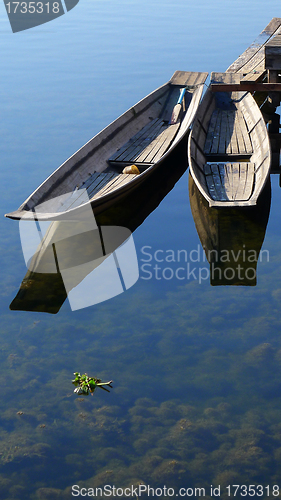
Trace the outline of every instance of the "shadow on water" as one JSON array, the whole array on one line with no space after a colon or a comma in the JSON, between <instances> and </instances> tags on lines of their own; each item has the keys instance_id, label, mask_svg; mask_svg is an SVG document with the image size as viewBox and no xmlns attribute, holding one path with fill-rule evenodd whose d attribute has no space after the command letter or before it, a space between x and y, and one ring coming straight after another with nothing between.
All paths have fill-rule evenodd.
<instances>
[{"instance_id":1,"label":"shadow on water","mask_svg":"<svg viewBox=\"0 0 281 500\"><path fill-rule=\"evenodd\" d=\"M59 311L70 291L76 287L114 251L128 240L129 235L134 232L157 207L174 186L187 169L186 148L186 140L184 139L179 146L162 165L161 169L156 170L149 179L136 189L124 199L100 214L88 221L82 220L77 223L70 222L59 222L51 223L41 243L27 263L28 269L17 294L10 306L10 310L19 310L45 312L55 314ZM64 271L71 269L71 278L65 286ZM27 224L26 220L23 225Z\"/></svg>"},{"instance_id":2,"label":"shadow on water","mask_svg":"<svg viewBox=\"0 0 281 500\"><path fill-rule=\"evenodd\" d=\"M197 232L208 261L210 265L210 282L212 286L227 285L256 286L256 268L264 238L269 217L271 200L271 188L270 177L259 199L257 205L253 207L224 209L211 208L198 189L191 175L189 175L189 193L191 209Z\"/></svg>"}]
</instances>

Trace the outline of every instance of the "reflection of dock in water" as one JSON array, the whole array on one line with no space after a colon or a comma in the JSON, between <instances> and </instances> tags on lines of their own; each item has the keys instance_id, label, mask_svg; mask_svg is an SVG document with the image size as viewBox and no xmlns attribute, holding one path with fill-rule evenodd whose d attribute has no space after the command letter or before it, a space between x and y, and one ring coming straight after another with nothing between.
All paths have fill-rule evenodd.
<instances>
[{"instance_id":1,"label":"reflection of dock in water","mask_svg":"<svg viewBox=\"0 0 281 500\"><path fill-rule=\"evenodd\" d=\"M88 222L82 220L78 223L60 222L53 222L43 240L48 245L40 244L28 265L28 270L21 284L19 291L10 305L10 309L43 312L57 314L68 295L69 291L75 288L79 289L79 284L100 264L124 242L132 232L136 230L157 207L174 186L187 169L186 148L186 139L171 155L161 168L161 174L156 170L147 181L121 201L97 216L92 216ZM68 286L66 291L64 275L64 269L71 270L71 281L68 274ZM33 223L29 221L22 221L23 228ZM111 232L110 241L107 237L109 229ZM112 238L112 231L116 228L117 230Z\"/></svg>"},{"instance_id":2,"label":"reflection of dock in water","mask_svg":"<svg viewBox=\"0 0 281 500\"><path fill-rule=\"evenodd\" d=\"M271 195L271 185L269 180L258 201L257 205L253 207L226 209L211 208L198 189L190 174L189 177L189 193L191 209L197 232L210 266L210 282L212 286L224 285L256 286L256 271L258 260L262 259L261 248L263 243L270 211Z\"/></svg>"}]
</instances>

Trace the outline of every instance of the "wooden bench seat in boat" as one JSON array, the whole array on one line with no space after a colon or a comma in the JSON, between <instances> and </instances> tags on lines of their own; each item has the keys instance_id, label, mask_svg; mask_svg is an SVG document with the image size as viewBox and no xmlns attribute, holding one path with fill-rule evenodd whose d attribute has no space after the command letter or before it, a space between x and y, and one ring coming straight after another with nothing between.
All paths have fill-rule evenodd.
<instances>
[{"instance_id":1,"label":"wooden bench seat in boat","mask_svg":"<svg viewBox=\"0 0 281 500\"><path fill-rule=\"evenodd\" d=\"M216 201L245 201L250 198L254 187L255 167L254 163L240 162L241 163L235 162L233 163L213 163L204 165L204 173L209 193L212 199Z\"/></svg>"},{"instance_id":2,"label":"wooden bench seat in boat","mask_svg":"<svg viewBox=\"0 0 281 500\"><path fill-rule=\"evenodd\" d=\"M159 160L171 144L179 128L180 123L169 125L168 122L157 117L144 127L120 148L109 158L108 162L113 165L121 165L136 164L137 166L154 164Z\"/></svg>"},{"instance_id":3,"label":"wooden bench seat in boat","mask_svg":"<svg viewBox=\"0 0 281 500\"><path fill-rule=\"evenodd\" d=\"M217 155L251 156L253 149L248 129L243 115L240 110L225 110L216 108L213 112L210 120L204 147L204 153L207 157L211 157Z\"/></svg>"}]
</instances>

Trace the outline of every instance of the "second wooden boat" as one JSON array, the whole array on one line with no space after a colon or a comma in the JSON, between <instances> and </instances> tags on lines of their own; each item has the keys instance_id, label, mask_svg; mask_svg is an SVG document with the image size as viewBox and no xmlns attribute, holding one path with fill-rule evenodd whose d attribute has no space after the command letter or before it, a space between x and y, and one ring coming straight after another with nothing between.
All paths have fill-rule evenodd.
<instances>
[{"instance_id":1,"label":"second wooden boat","mask_svg":"<svg viewBox=\"0 0 281 500\"><path fill-rule=\"evenodd\" d=\"M121 199L145 180L158 167L189 131L202 95L204 83L208 75L206 73L176 71L169 82L163 85L143 99L94 137L64 163L33 192L17 210L5 215L13 219L33 220L35 214L38 220L75 219L75 213L78 209L80 218L84 206L90 203L95 214L99 214Z\"/></svg>"},{"instance_id":2,"label":"second wooden boat","mask_svg":"<svg viewBox=\"0 0 281 500\"><path fill-rule=\"evenodd\" d=\"M213 92L210 86L199 107L188 142L188 157L191 174L198 188L211 207L223 207L248 206L255 205L270 173L271 155L269 138L265 122L258 106L249 92ZM228 73L211 73L211 83L239 83L243 75Z\"/></svg>"}]
</instances>

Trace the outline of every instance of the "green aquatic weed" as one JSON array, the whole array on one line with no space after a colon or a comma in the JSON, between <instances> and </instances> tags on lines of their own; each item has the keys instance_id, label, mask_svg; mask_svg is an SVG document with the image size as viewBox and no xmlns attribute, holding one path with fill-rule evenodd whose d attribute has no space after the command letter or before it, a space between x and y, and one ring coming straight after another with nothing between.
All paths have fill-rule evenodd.
<instances>
[{"instance_id":1,"label":"green aquatic weed","mask_svg":"<svg viewBox=\"0 0 281 500\"><path fill-rule=\"evenodd\" d=\"M74 389L74 393L79 394L88 395L89 393L92 395L96 388L96 387L100 387L102 389L108 391L106 392L110 392L109 390L104 387L104 386L108 386L112 388L112 380L108 382L103 382L99 379L94 377L89 377L86 373L82 375L78 372L74 372L75 377L73 381L72 379L72 383L76 386L76 389Z\"/></svg>"}]
</instances>

